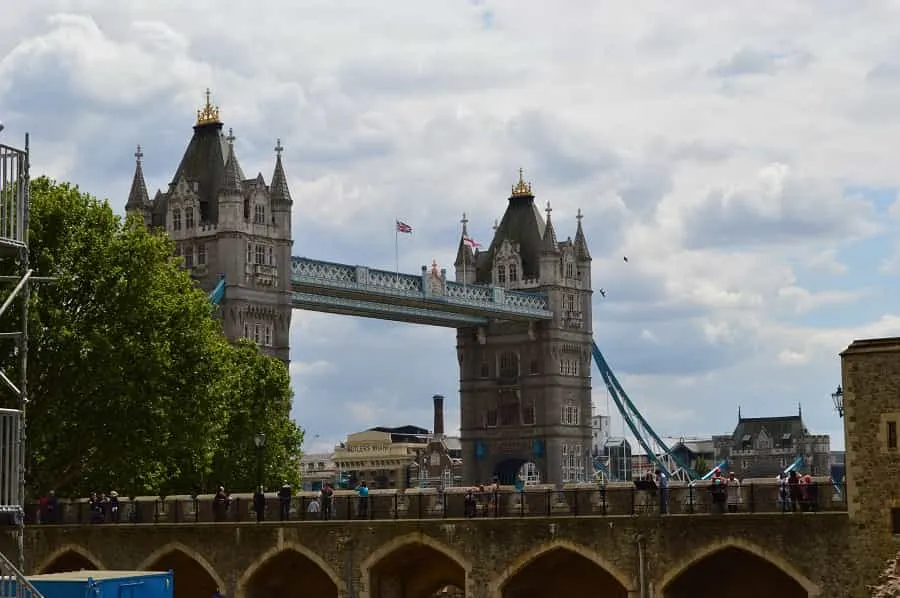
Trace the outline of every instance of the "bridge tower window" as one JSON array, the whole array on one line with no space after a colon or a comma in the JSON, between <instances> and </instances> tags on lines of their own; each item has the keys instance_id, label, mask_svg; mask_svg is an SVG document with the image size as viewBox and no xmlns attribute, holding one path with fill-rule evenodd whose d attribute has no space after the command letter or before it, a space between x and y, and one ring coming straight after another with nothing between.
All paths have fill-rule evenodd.
<instances>
[{"instance_id":1,"label":"bridge tower window","mask_svg":"<svg viewBox=\"0 0 900 598\"><path fill-rule=\"evenodd\" d=\"M180 231L182 223L181 214L181 210L178 208L174 208L172 212L172 231Z\"/></svg>"},{"instance_id":2,"label":"bridge tower window","mask_svg":"<svg viewBox=\"0 0 900 598\"><path fill-rule=\"evenodd\" d=\"M562 478L563 482L581 482L585 481L585 462L584 447L579 443L571 443L567 442L562 444Z\"/></svg>"},{"instance_id":3,"label":"bridge tower window","mask_svg":"<svg viewBox=\"0 0 900 598\"><path fill-rule=\"evenodd\" d=\"M518 378L519 372L519 359L516 353L511 351L502 353L499 358L499 362L498 373L500 378L505 379L513 379Z\"/></svg>"},{"instance_id":4,"label":"bridge tower window","mask_svg":"<svg viewBox=\"0 0 900 598\"><path fill-rule=\"evenodd\" d=\"M518 281L518 271L517 264L511 263L508 267L509 282L513 283Z\"/></svg>"},{"instance_id":5,"label":"bridge tower window","mask_svg":"<svg viewBox=\"0 0 900 598\"><path fill-rule=\"evenodd\" d=\"M497 285L506 285L506 266L501 265L497 267Z\"/></svg>"},{"instance_id":6,"label":"bridge tower window","mask_svg":"<svg viewBox=\"0 0 900 598\"><path fill-rule=\"evenodd\" d=\"M194 228L194 208L191 206L189 206L184 209L185 215L185 228L189 230Z\"/></svg>"},{"instance_id":7,"label":"bridge tower window","mask_svg":"<svg viewBox=\"0 0 900 598\"><path fill-rule=\"evenodd\" d=\"M254 224L265 224L265 206L261 204L257 203L254 207Z\"/></svg>"},{"instance_id":8,"label":"bridge tower window","mask_svg":"<svg viewBox=\"0 0 900 598\"><path fill-rule=\"evenodd\" d=\"M204 243L199 243L197 247L197 265L206 265L208 257L207 252L207 245Z\"/></svg>"}]
</instances>

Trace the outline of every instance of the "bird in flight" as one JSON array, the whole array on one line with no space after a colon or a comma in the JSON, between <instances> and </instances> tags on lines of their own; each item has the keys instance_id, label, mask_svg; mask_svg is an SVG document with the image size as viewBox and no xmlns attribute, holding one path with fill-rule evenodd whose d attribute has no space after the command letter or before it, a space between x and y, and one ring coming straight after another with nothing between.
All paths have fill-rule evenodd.
<instances>
[{"instance_id":1,"label":"bird in flight","mask_svg":"<svg viewBox=\"0 0 900 598\"><path fill-rule=\"evenodd\" d=\"M623 258L624 262L628 262L629 261L627 256L624 256Z\"/></svg>"},{"instance_id":2,"label":"bird in flight","mask_svg":"<svg viewBox=\"0 0 900 598\"><path fill-rule=\"evenodd\" d=\"M606 297L606 293L605 289L601 288L599 290L600 295L604 298Z\"/></svg>"}]
</instances>

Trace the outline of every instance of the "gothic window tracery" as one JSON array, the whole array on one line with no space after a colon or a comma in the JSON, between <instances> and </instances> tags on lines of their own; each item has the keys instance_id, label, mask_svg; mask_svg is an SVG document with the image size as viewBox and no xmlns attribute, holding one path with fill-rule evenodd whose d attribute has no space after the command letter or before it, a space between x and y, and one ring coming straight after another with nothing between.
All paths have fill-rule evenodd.
<instances>
[{"instance_id":1,"label":"gothic window tracery","mask_svg":"<svg viewBox=\"0 0 900 598\"><path fill-rule=\"evenodd\" d=\"M257 203L254 207L254 224L265 224L265 207L262 203Z\"/></svg>"},{"instance_id":2,"label":"gothic window tracery","mask_svg":"<svg viewBox=\"0 0 900 598\"><path fill-rule=\"evenodd\" d=\"M522 274L521 259L518 252L518 247L514 245L507 240L502 243L494 258L494 284L501 286L507 287L511 284L518 283L521 279Z\"/></svg>"},{"instance_id":3,"label":"gothic window tracery","mask_svg":"<svg viewBox=\"0 0 900 598\"><path fill-rule=\"evenodd\" d=\"M172 230L177 231L181 230L181 210L178 208L174 208L172 212Z\"/></svg>"},{"instance_id":4,"label":"gothic window tracery","mask_svg":"<svg viewBox=\"0 0 900 598\"><path fill-rule=\"evenodd\" d=\"M189 206L184 209L185 214L185 228L189 230L190 229L194 228L194 208L191 206Z\"/></svg>"}]
</instances>

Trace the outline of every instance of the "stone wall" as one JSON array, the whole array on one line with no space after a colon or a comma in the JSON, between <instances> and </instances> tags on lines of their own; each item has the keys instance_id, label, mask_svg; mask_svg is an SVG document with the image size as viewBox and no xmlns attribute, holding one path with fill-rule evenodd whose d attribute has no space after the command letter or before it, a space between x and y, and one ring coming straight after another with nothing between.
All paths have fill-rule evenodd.
<instances>
[{"instance_id":1,"label":"stone wall","mask_svg":"<svg viewBox=\"0 0 900 598\"><path fill-rule=\"evenodd\" d=\"M177 598L221 588L230 598L300 595L289 584L302 576L305 590L323 597L389 598L427 596L443 585L464 586L471 598L494 598L531 595L512 591L520 581L531 587L553 578L553 587L542 591L615 596L705 596L701 587L672 593L680 573L694 569L702 580L722 577L727 580L748 571L757 587L735 587L730 596L756 595L846 597L862 595L846 584L845 572L836 565L848 556L849 519L845 513L753 514L691 516L531 517L520 519L458 519L297 523L201 523L194 525L41 525L27 528L26 546L29 572L36 573L66 568L175 569ZM14 536L4 534L0 548L7 554L15 554ZM717 556L729 558L704 571L703 558ZM542 575L540 566L551 567L553 575Z\"/></svg>"},{"instance_id":2,"label":"stone wall","mask_svg":"<svg viewBox=\"0 0 900 598\"><path fill-rule=\"evenodd\" d=\"M893 519L900 504L900 450L888 447L886 430L888 422L893 421L900 427L900 338L855 341L842 354L842 380L843 384L848 508L852 523L852 557L857 585L874 584L888 562L898 551Z\"/></svg>"}]
</instances>

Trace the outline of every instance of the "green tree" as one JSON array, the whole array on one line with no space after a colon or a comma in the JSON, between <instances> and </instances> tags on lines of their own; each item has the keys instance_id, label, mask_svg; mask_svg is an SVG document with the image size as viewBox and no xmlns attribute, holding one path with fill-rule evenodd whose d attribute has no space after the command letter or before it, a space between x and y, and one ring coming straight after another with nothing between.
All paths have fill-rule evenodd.
<instances>
[{"instance_id":1,"label":"green tree","mask_svg":"<svg viewBox=\"0 0 900 598\"><path fill-rule=\"evenodd\" d=\"M173 244L166 235L148 233L139 218L122 221L107 204L79 191L76 187L42 178L31 181L30 262L39 274L58 278L53 283L43 284L32 294L29 355L28 476L32 493L54 489L66 496L113 489L130 494L187 492L207 480L214 466L221 468L240 453L225 445L234 439L228 433L249 408L236 401L224 380L239 378L245 386L281 384L290 404L290 389L287 375L256 379L267 370L256 363L262 359L271 369L285 371L284 364L260 356L255 347L231 347L224 339L206 298L173 256ZM267 410L275 419L259 429L279 439L278 429L294 430L294 439L303 438L283 409ZM286 459L283 453L268 453L269 469L277 471L272 458Z\"/></svg>"},{"instance_id":2,"label":"green tree","mask_svg":"<svg viewBox=\"0 0 900 598\"><path fill-rule=\"evenodd\" d=\"M221 433L219 449L214 456L212 470L213 482L221 481L233 488L249 489L257 485L259 458L263 458L263 482L267 488L273 488L285 482L295 485L299 482L299 459L303 437L302 431L290 418L292 395L288 370L284 363L261 355L253 343L243 340L231 347L225 376L221 379L216 394L223 397L229 417ZM265 434L265 445L258 449L254 440L259 434Z\"/></svg>"}]
</instances>

